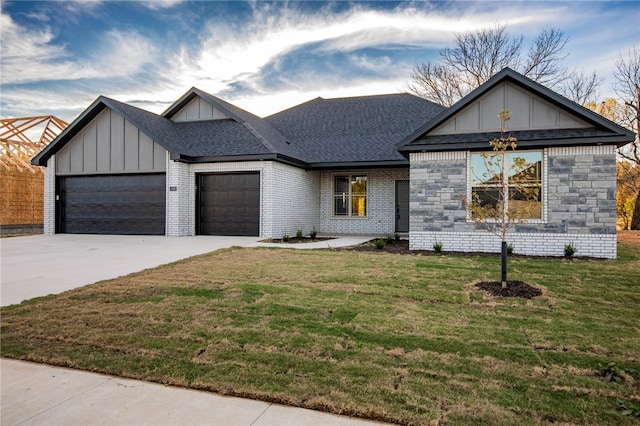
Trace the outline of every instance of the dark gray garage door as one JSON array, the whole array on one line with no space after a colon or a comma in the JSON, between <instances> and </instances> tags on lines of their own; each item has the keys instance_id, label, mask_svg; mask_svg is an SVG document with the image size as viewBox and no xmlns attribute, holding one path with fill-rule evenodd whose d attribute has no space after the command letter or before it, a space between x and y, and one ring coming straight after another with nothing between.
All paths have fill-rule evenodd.
<instances>
[{"instance_id":1,"label":"dark gray garage door","mask_svg":"<svg viewBox=\"0 0 640 426\"><path fill-rule=\"evenodd\" d=\"M198 176L198 234L205 235L252 236L259 236L260 204L260 173L230 173L228 174L202 174Z\"/></svg>"},{"instance_id":2,"label":"dark gray garage door","mask_svg":"<svg viewBox=\"0 0 640 426\"><path fill-rule=\"evenodd\" d=\"M130 175L80 176L58 178L56 191L57 197L57 232L66 233L165 235L165 174L138 174Z\"/></svg>"}]
</instances>

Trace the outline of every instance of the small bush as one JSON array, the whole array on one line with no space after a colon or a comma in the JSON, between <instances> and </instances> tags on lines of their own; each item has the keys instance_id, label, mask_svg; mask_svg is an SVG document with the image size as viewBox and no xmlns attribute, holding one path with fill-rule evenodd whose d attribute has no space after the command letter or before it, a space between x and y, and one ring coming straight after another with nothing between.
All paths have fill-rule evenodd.
<instances>
[{"instance_id":1,"label":"small bush","mask_svg":"<svg viewBox=\"0 0 640 426\"><path fill-rule=\"evenodd\" d=\"M303 230L297 230L296 233L296 238L299 239L303 239L304 235L302 231Z\"/></svg>"},{"instance_id":2,"label":"small bush","mask_svg":"<svg viewBox=\"0 0 640 426\"><path fill-rule=\"evenodd\" d=\"M433 248L436 253L441 253L442 251L443 244L441 242L435 241L433 245Z\"/></svg>"},{"instance_id":3,"label":"small bush","mask_svg":"<svg viewBox=\"0 0 640 426\"><path fill-rule=\"evenodd\" d=\"M599 371L603 381L608 382L613 382L620 383L624 381L621 373L623 370L618 367L615 363L611 362Z\"/></svg>"},{"instance_id":4,"label":"small bush","mask_svg":"<svg viewBox=\"0 0 640 426\"><path fill-rule=\"evenodd\" d=\"M288 242L290 239L290 238L288 234L284 234L282 238L283 243L284 242Z\"/></svg>"},{"instance_id":5,"label":"small bush","mask_svg":"<svg viewBox=\"0 0 640 426\"><path fill-rule=\"evenodd\" d=\"M567 259L572 259L572 258L575 254L577 251L577 250L573 244L574 243L570 243L570 244L565 245L564 250L564 257Z\"/></svg>"},{"instance_id":6,"label":"small bush","mask_svg":"<svg viewBox=\"0 0 640 426\"><path fill-rule=\"evenodd\" d=\"M512 255L514 250L514 246L511 244L507 244L506 248L507 254L508 255Z\"/></svg>"},{"instance_id":7,"label":"small bush","mask_svg":"<svg viewBox=\"0 0 640 426\"><path fill-rule=\"evenodd\" d=\"M384 239L380 238L376 240L375 239L375 244L377 248L377 249L381 250L385 247L386 243Z\"/></svg>"},{"instance_id":8,"label":"small bush","mask_svg":"<svg viewBox=\"0 0 640 426\"><path fill-rule=\"evenodd\" d=\"M395 233L394 236L394 238L396 242L400 241L400 235L397 233Z\"/></svg>"},{"instance_id":9,"label":"small bush","mask_svg":"<svg viewBox=\"0 0 640 426\"><path fill-rule=\"evenodd\" d=\"M392 244L394 242L394 238L392 236L388 235L385 238L385 242L388 244Z\"/></svg>"},{"instance_id":10,"label":"small bush","mask_svg":"<svg viewBox=\"0 0 640 426\"><path fill-rule=\"evenodd\" d=\"M310 233L310 237L312 240L316 240L315 239L317 235L317 232L314 227L313 229Z\"/></svg>"}]
</instances>

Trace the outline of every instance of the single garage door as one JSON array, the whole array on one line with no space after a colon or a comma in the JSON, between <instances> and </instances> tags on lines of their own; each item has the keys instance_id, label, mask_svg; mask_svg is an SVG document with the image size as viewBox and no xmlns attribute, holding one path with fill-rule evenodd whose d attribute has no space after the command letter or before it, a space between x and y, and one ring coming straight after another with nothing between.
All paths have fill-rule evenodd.
<instances>
[{"instance_id":1,"label":"single garage door","mask_svg":"<svg viewBox=\"0 0 640 426\"><path fill-rule=\"evenodd\" d=\"M252 236L259 236L260 214L260 174L256 173L198 174L198 233L202 235Z\"/></svg>"},{"instance_id":2,"label":"single garage door","mask_svg":"<svg viewBox=\"0 0 640 426\"><path fill-rule=\"evenodd\" d=\"M60 177L57 182L57 232L67 233L161 235L165 235L165 174L136 174L134 175L115 175Z\"/></svg>"}]
</instances>

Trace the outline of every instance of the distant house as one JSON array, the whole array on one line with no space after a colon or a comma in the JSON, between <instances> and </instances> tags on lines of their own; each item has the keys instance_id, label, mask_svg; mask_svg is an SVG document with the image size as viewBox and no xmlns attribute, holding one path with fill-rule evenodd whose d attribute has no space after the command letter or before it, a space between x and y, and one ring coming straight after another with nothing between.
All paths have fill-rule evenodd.
<instances>
[{"instance_id":1,"label":"distant house","mask_svg":"<svg viewBox=\"0 0 640 426\"><path fill-rule=\"evenodd\" d=\"M32 161L45 167L45 233L163 234L168 236L205 235L244 235L276 238L315 229L319 234L375 234L408 233L412 249L431 249L435 240L443 243L444 250L469 251L497 251L500 247L489 234L468 219L461 198L471 193L477 154L488 149L488 141L497 135L499 122L496 116L503 108L511 111L510 131L518 140L518 153L539 166L540 186L539 212L513 230L510 240L518 253L538 255L562 255L565 244L574 243L580 255L608 258L616 257L616 147L634 141L634 134L507 68L449 109L409 94L399 94L336 99L318 98L263 119L193 87L160 116L105 97L99 97L51 144Z\"/></svg>"}]
</instances>

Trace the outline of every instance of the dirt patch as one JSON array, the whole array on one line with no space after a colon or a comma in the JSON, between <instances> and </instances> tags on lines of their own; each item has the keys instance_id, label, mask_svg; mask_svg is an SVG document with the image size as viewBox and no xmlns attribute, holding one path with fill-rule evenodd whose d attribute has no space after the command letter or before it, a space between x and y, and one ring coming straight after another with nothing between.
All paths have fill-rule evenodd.
<instances>
[{"instance_id":1,"label":"dirt patch","mask_svg":"<svg viewBox=\"0 0 640 426\"><path fill-rule=\"evenodd\" d=\"M618 231L617 234L618 241L625 242L640 244L640 231Z\"/></svg>"},{"instance_id":2,"label":"dirt patch","mask_svg":"<svg viewBox=\"0 0 640 426\"><path fill-rule=\"evenodd\" d=\"M494 296L507 297L515 297L529 299L542 295L542 291L539 289L521 281L507 281L507 287L502 289L502 283L499 281L492 281L490 282L481 282L475 285L476 287L486 291Z\"/></svg>"}]
</instances>

